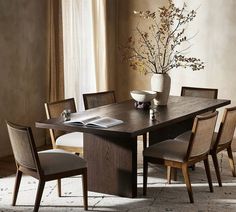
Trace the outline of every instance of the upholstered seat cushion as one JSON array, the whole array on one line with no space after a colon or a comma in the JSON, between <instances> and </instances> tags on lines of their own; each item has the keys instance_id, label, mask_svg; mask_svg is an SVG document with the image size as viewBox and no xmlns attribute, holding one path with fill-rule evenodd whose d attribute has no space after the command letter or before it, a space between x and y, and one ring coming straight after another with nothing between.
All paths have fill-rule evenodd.
<instances>
[{"instance_id":1,"label":"upholstered seat cushion","mask_svg":"<svg viewBox=\"0 0 236 212\"><path fill-rule=\"evenodd\" d=\"M54 149L50 150L42 151L38 152L38 153L41 166L44 173L46 175L61 173L63 172L76 170L81 168L85 168L87 165L86 166L86 161L78 156L72 153L67 152L67 151L57 149Z\"/></svg>"},{"instance_id":2,"label":"upholstered seat cushion","mask_svg":"<svg viewBox=\"0 0 236 212\"><path fill-rule=\"evenodd\" d=\"M147 148L143 151L143 155L147 157L159 158L162 159L180 162L184 162L185 157L187 152L188 146L188 144L189 143L176 140L167 140L153 145Z\"/></svg>"},{"instance_id":3,"label":"upholstered seat cushion","mask_svg":"<svg viewBox=\"0 0 236 212\"><path fill-rule=\"evenodd\" d=\"M191 131L187 131L183 133L176 137L175 140L181 140L179 141L189 142L190 140L191 135Z\"/></svg>"},{"instance_id":4,"label":"upholstered seat cushion","mask_svg":"<svg viewBox=\"0 0 236 212\"><path fill-rule=\"evenodd\" d=\"M71 132L73 133L69 133L59 136L56 140L56 145L66 146L75 147L83 147L83 133L77 132Z\"/></svg>"},{"instance_id":5,"label":"upholstered seat cushion","mask_svg":"<svg viewBox=\"0 0 236 212\"><path fill-rule=\"evenodd\" d=\"M188 142L190 141L191 131L187 131L182 134L176 137L175 140L181 141L184 142ZM211 149L212 149L216 141L216 140L218 133L216 132L214 132L211 145Z\"/></svg>"}]
</instances>

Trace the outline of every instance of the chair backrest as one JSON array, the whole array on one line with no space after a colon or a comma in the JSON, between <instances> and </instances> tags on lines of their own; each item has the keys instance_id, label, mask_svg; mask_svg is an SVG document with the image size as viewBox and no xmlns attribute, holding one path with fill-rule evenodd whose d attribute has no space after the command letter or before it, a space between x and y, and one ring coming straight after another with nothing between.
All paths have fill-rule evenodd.
<instances>
[{"instance_id":1,"label":"chair backrest","mask_svg":"<svg viewBox=\"0 0 236 212\"><path fill-rule=\"evenodd\" d=\"M31 128L18 125L14 124L10 122L6 121L8 131L11 144L14 156L15 159L17 164L28 169L38 171L40 166L37 152L32 133Z\"/></svg>"},{"instance_id":2,"label":"chair backrest","mask_svg":"<svg viewBox=\"0 0 236 212\"><path fill-rule=\"evenodd\" d=\"M191 158L207 154L210 151L211 143L215 127L218 114L218 112L216 111L208 115L202 116L197 116L194 120L193 129L192 127L192 132L189 144L187 156L189 158Z\"/></svg>"},{"instance_id":3,"label":"chair backrest","mask_svg":"<svg viewBox=\"0 0 236 212\"><path fill-rule=\"evenodd\" d=\"M231 142L233 138L236 125L236 107L233 107L229 108L225 108L224 113L220 126L217 138L216 145L220 145L225 144Z\"/></svg>"},{"instance_id":4,"label":"chair backrest","mask_svg":"<svg viewBox=\"0 0 236 212\"><path fill-rule=\"evenodd\" d=\"M115 92L113 91L107 91L103 92L91 93L83 94L84 106L86 110L89 109L93 108L110 104L115 103L116 103Z\"/></svg>"},{"instance_id":5,"label":"chair backrest","mask_svg":"<svg viewBox=\"0 0 236 212\"><path fill-rule=\"evenodd\" d=\"M198 97L206 98L217 99L218 93L218 89L208 88L189 87L184 87L186 86L182 87L181 92L181 96L185 96Z\"/></svg>"},{"instance_id":6,"label":"chair backrest","mask_svg":"<svg viewBox=\"0 0 236 212\"><path fill-rule=\"evenodd\" d=\"M66 99L54 102L46 103L45 104L46 114L48 119L53 118L59 117L63 111L63 110L68 109L72 112L70 113L74 113L76 112L76 108L74 98L69 98L71 99Z\"/></svg>"},{"instance_id":7,"label":"chair backrest","mask_svg":"<svg viewBox=\"0 0 236 212\"><path fill-rule=\"evenodd\" d=\"M71 113L75 113L76 112L76 108L74 98L69 98L71 99L67 99L54 102L46 103L45 104L46 115L48 119L59 117L63 111L63 110L67 109L71 111ZM55 145L55 141L57 137L64 134L64 132L58 130L54 130L50 129L51 141L52 139L53 145Z\"/></svg>"}]
</instances>

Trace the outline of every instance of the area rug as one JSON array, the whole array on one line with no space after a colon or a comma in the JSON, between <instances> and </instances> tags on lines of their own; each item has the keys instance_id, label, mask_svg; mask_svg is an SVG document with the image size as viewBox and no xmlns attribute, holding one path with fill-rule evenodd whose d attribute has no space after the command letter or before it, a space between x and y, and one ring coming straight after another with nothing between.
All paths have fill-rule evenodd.
<instances>
[{"instance_id":1,"label":"area rug","mask_svg":"<svg viewBox=\"0 0 236 212\"><path fill-rule=\"evenodd\" d=\"M214 187L214 193L210 193L206 178L204 167L203 163L197 163L195 171L190 170L190 176L192 184L195 203L190 205L185 183L184 185L181 172L178 172L178 181L174 181L171 185L166 183L166 170L162 167L151 164L149 168L147 197L142 196L142 162L139 156L138 175L138 198L126 198L102 194L101 193L89 192L89 211L110 211L141 212L172 211L191 212L220 211L236 211L236 178L232 177L228 162L227 154L224 152L219 155L219 160L222 179L223 187L218 187L212 161L210 160L211 173ZM80 176L75 177L62 180L62 187L63 197L58 197L57 192L56 181L47 182L44 191L39 211L83 211L82 185ZM38 183L34 178L27 176L23 176L22 182L18 196L16 207L11 206L15 176L11 176L4 178L0 178L0 211L32 211Z\"/></svg>"}]
</instances>

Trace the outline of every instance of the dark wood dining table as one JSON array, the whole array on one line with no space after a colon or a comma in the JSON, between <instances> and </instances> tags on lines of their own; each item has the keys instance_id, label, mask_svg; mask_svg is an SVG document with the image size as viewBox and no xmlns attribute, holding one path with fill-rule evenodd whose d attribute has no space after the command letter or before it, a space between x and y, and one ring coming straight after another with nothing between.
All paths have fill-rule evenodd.
<instances>
[{"instance_id":1,"label":"dark wood dining table","mask_svg":"<svg viewBox=\"0 0 236 212\"><path fill-rule=\"evenodd\" d=\"M133 100L126 101L96 108L81 112L72 114L72 118L79 117L89 117L93 116L110 117L122 120L125 123L109 128L97 128L81 126L70 124L65 124L62 117L46 120L36 122L36 127L42 128L62 130L68 132L80 131L84 133L84 157L87 161L88 167L88 189L92 191L128 197L137 197L137 136L147 133L149 132L150 144L154 143L169 137L173 137L182 132L189 129L189 123L196 115L211 111L226 105L230 104L230 100L218 99L213 99L190 97L170 96L168 102L167 106L159 106L156 108L157 114L156 120L151 120L149 116L149 110L135 109Z\"/></svg>"}]
</instances>

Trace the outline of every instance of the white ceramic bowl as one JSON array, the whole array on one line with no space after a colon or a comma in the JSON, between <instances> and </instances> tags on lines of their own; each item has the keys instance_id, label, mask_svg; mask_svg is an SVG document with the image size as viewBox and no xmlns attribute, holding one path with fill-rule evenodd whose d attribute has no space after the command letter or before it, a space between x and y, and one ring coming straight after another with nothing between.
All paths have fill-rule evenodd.
<instances>
[{"instance_id":1,"label":"white ceramic bowl","mask_svg":"<svg viewBox=\"0 0 236 212\"><path fill-rule=\"evenodd\" d=\"M138 102L149 102L155 98L156 97L156 93L155 91L141 90L132 90L134 91L130 91L130 94L133 99Z\"/></svg>"}]
</instances>

